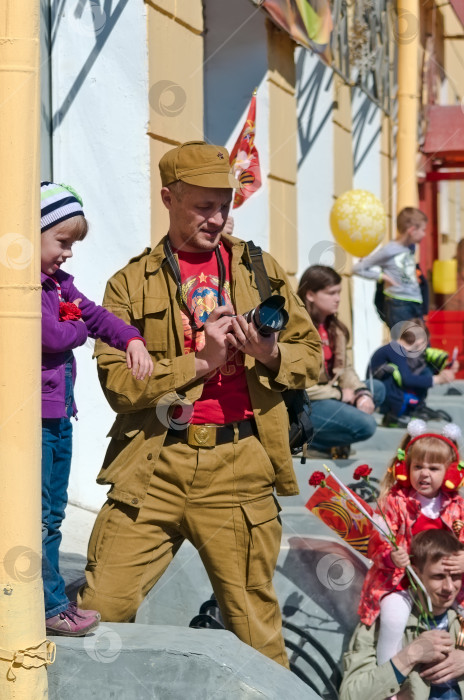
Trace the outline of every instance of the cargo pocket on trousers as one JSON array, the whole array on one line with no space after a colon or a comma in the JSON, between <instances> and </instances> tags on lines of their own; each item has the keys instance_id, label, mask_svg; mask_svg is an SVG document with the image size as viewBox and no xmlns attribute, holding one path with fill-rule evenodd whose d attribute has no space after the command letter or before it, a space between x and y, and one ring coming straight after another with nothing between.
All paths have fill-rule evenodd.
<instances>
[{"instance_id":1,"label":"cargo pocket on trousers","mask_svg":"<svg viewBox=\"0 0 464 700\"><path fill-rule=\"evenodd\" d=\"M102 564L111 554L112 545L118 534L119 527L124 517L123 513L117 511L119 510L116 503L109 498L100 511L95 522L89 541L88 550L88 558L87 569L91 571L96 569L97 565Z\"/></svg>"},{"instance_id":2,"label":"cargo pocket on trousers","mask_svg":"<svg viewBox=\"0 0 464 700\"><path fill-rule=\"evenodd\" d=\"M274 496L272 494L263 498L240 504L244 517L248 535L246 570L246 588L251 589L264 587L269 584L272 580L280 548L282 527L279 515L281 508Z\"/></svg>"}]
</instances>

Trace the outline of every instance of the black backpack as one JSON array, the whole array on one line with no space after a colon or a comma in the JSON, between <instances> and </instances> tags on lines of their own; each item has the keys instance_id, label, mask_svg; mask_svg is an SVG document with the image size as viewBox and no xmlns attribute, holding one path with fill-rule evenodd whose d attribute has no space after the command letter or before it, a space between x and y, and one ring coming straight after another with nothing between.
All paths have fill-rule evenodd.
<instances>
[{"instance_id":1,"label":"black backpack","mask_svg":"<svg viewBox=\"0 0 464 700\"><path fill-rule=\"evenodd\" d=\"M287 408L290 426L289 435L289 442L291 453L295 454L302 452L301 461L303 465L306 461L307 450L313 438L314 430L310 417L311 411L311 405L306 389L287 389L282 392L282 396ZM252 241L248 241L247 245L250 258L250 267L253 272L260 296L262 301L270 297L272 293L268 275L264 264L261 248L255 245Z\"/></svg>"}]
</instances>

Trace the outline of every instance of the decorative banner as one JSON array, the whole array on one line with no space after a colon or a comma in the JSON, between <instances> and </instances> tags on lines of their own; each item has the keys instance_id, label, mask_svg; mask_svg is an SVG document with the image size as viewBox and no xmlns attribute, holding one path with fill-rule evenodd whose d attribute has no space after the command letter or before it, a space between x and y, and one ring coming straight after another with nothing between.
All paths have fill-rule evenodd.
<instances>
[{"instance_id":1,"label":"decorative banner","mask_svg":"<svg viewBox=\"0 0 464 700\"><path fill-rule=\"evenodd\" d=\"M254 144L256 125L256 89L251 100L247 118L244 126L240 134L230 155L230 163L232 167L235 178L239 180L241 187L236 191L234 199L233 208L237 208L257 190L261 187L261 176L258 152Z\"/></svg>"},{"instance_id":2,"label":"decorative banner","mask_svg":"<svg viewBox=\"0 0 464 700\"><path fill-rule=\"evenodd\" d=\"M339 485L331 474L325 479L326 487L319 486L306 504L307 508L318 517L348 544L362 554L367 555L368 544L372 526L368 519L343 493ZM361 503L369 514L373 515L373 509L358 496L353 494L356 500Z\"/></svg>"},{"instance_id":3,"label":"decorative banner","mask_svg":"<svg viewBox=\"0 0 464 700\"><path fill-rule=\"evenodd\" d=\"M383 238L386 228L387 221L384 207L378 198L370 192L363 190L351 190L338 197L334 204L330 213L330 225L334 237L341 247L351 254L358 257L364 257L374 250Z\"/></svg>"},{"instance_id":4,"label":"decorative banner","mask_svg":"<svg viewBox=\"0 0 464 700\"><path fill-rule=\"evenodd\" d=\"M321 55L328 65L332 59L329 45L333 24L329 0L253 0L257 5L265 10L279 27L285 31L298 43Z\"/></svg>"}]
</instances>

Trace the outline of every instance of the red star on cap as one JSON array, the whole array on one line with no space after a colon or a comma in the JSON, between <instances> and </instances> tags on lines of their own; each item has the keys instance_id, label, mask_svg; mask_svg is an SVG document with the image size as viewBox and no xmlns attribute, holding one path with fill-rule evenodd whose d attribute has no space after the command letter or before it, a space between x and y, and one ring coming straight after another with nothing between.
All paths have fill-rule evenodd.
<instances>
[{"instance_id":1,"label":"red star on cap","mask_svg":"<svg viewBox=\"0 0 464 700\"><path fill-rule=\"evenodd\" d=\"M224 159L224 157L223 153L219 152L218 151L217 157L221 159Z\"/></svg>"}]
</instances>

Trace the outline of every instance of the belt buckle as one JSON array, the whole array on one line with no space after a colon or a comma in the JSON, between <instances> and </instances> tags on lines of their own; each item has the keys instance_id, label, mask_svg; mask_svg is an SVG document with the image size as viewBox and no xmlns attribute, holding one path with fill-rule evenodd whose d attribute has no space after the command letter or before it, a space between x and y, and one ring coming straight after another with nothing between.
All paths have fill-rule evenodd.
<instances>
[{"instance_id":1,"label":"belt buckle","mask_svg":"<svg viewBox=\"0 0 464 700\"><path fill-rule=\"evenodd\" d=\"M212 447L216 446L216 430L218 428L214 425L210 425L204 424L200 425L190 424L188 427L187 443L191 446L198 447Z\"/></svg>"}]
</instances>

